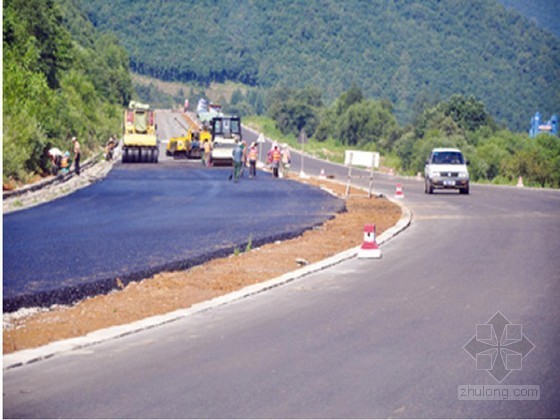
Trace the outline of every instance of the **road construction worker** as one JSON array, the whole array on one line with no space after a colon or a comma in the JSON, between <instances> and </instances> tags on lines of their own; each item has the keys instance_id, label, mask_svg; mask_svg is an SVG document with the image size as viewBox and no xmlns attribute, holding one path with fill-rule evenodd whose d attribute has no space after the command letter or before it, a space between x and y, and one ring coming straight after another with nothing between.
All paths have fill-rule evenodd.
<instances>
[{"instance_id":1,"label":"road construction worker","mask_svg":"<svg viewBox=\"0 0 560 420\"><path fill-rule=\"evenodd\" d=\"M70 156L68 151L66 151L62 157L61 160L61 164L60 168L62 173L65 175L68 173L70 165L69 156Z\"/></svg>"},{"instance_id":2,"label":"road construction worker","mask_svg":"<svg viewBox=\"0 0 560 420\"><path fill-rule=\"evenodd\" d=\"M80 166L81 150L80 145L76 137L73 137L72 140L74 148L73 150L74 152L74 159L75 171L77 175L80 175Z\"/></svg>"},{"instance_id":3,"label":"road construction worker","mask_svg":"<svg viewBox=\"0 0 560 420\"><path fill-rule=\"evenodd\" d=\"M203 146L202 162L203 164L204 165L208 167L211 166L211 153L212 149L210 140L205 140Z\"/></svg>"},{"instance_id":4,"label":"road construction worker","mask_svg":"<svg viewBox=\"0 0 560 420\"><path fill-rule=\"evenodd\" d=\"M60 168L61 162L62 153L58 148L54 147L50 149L49 148L48 155L50 159L52 168L51 169L53 175L57 175L58 172Z\"/></svg>"},{"instance_id":5,"label":"road construction worker","mask_svg":"<svg viewBox=\"0 0 560 420\"><path fill-rule=\"evenodd\" d=\"M281 164L282 166L282 174L285 179L286 177L287 179L290 168L291 162L291 155L287 144L284 144L282 150Z\"/></svg>"},{"instance_id":6,"label":"road construction worker","mask_svg":"<svg viewBox=\"0 0 560 420\"><path fill-rule=\"evenodd\" d=\"M277 144L275 144L272 150L272 162L273 176L277 178L279 175L279 169L281 158L281 152Z\"/></svg>"},{"instance_id":7,"label":"road construction worker","mask_svg":"<svg viewBox=\"0 0 560 420\"><path fill-rule=\"evenodd\" d=\"M116 146L116 142L113 136L110 136L110 137L106 144L105 151L105 156L107 161L110 161L113 157L113 153L114 149Z\"/></svg>"},{"instance_id":8,"label":"road construction worker","mask_svg":"<svg viewBox=\"0 0 560 420\"><path fill-rule=\"evenodd\" d=\"M243 155L243 149L240 143L241 142L237 142L235 147L232 153L233 161L233 173L234 174L230 175L230 180L233 175L234 182L238 182L239 177L242 163Z\"/></svg>"},{"instance_id":9,"label":"road construction worker","mask_svg":"<svg viewBox=\"0 0 560 420\"><path fill-rule=\"evenodd\" d=\"M258 148L257 143L253 142L248 152L248 158L250 167L249 176L251 178L256 177L256 167L258 152Z\"/></svg>"}]
</instances>

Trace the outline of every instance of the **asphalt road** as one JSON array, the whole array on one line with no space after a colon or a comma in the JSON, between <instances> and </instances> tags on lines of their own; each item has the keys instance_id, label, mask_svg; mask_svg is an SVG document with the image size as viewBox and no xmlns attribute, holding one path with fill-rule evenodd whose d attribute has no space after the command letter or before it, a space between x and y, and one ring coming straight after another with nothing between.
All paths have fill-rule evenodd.
<instances>
[{"instance_id":1,"label":"asphalt road","mask_svg":"<svg viewBox=\"0 0 560 420\"><path fill-rule=\"evenodd\" d=\"M414 213L412 226L382 248L382 260L352 260L263 293L159 327L54 357L4 372L4 417L52 417L327 418L397 417L434 418L532 418L557 417L560 410L560 351L559 309L560 289L560 192L472 185L470 196L451 193L424 195L421 182L376 175L375 189L392 196L397 181L404 185L405 203ZM534 345L499 383L489 371L481 368L463 347L477 335L477 325L489 327L498 311ZM539 401L486 400L460 401L460 386L540 386ZM343 180L345 169L306 159L306 172L318 174L321 168ZM508 340L493 347L499 354L506 353L515 335L505 335Z\"/></svg>"},{"instance_id":2,"label":"asphalt road","mask_svg":"<svg viewBox=\"0 0 560 420\"><path fill-rule=\"evenodd\" d=\"M162 150L160 164L117 164L103 181L68 196L43 205L3 216L3 310L9 312L24 306L48 306L55 303L67 304L84 297L109 291L116 286L116 277L125 282L145 278L165 270L184 269L212 258L231 254L236 246L242 249L251 240L252 246L296 236L304 230L325 221L343 208L343 202L320 190L292 181L273 179L269 174L260 172L256 179L248 180L248 173L236 184L228 180L232 168L203 168L199 161L176 160L166 157ZM179 134L171 117L175 115L167 111L158 121L159 128L166 133Z\"/></svg>"}]
</instances>

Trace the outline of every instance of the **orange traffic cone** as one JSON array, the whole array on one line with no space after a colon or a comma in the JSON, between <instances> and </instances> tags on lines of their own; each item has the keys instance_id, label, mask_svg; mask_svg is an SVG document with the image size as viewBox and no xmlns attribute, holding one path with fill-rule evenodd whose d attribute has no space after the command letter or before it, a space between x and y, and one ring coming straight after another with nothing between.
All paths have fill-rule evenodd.
<instances>
[{"instance_id":1,"label":"orange traffic cone","mask_svg":"<svg viewBox=\"0 0 560 420\"><path fill-rule=\"evenodd\" d=\"M364 227L364 238L363 243L361 247L358 252L358 258L381 258L381 251L378 246L376 242L376 230L374 224L366 224Z\"/></svg>"},{"instance_id":2,"label":"orange traffic cone","mask_svg":"<svg viewBox=\"0 0 560 420\"><path fill-rule=\"evenodd\" d=\"M521 176L518 177L517 187L521 188L524 187L523 180Z\"/></svg>"}]
</instances>

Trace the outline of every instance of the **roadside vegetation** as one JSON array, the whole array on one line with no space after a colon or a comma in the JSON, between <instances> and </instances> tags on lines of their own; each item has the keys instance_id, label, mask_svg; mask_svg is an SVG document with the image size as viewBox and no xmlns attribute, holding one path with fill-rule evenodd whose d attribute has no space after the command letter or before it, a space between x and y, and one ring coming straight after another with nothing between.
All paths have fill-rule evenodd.
<instances>
[{"instance_id":1,"label":"roadside vegetation","mask_svg":"<svg viewBox=\"0 0 560 420\"><path fill-rule=\"evenodd\" d=\"M28 181L33 174L45 174L49 169L47 152L52 146L64 150L71 150L71 137L76 136L81 143L85 157L97 152L111 134L120 132L122 107L129 101L133 92L128 67L128 56L115 37L108 34L97 34L92 26L71 0L4 0L3 5L3 183L18 181Z\"/></svg>"},{"instance_id":2,"label":"roadside vegetation","mask_svg":"<svg viewBox=\"0 0 560 420\"><path fill-rule=\"evenodd\" d=\"M398 125L390 102L365 98L360 89L354 85L330 105L325 106L318 91L313 89L296 90L288 89L273 92L268 98L269 104L266 115L247 117L244 121L270 137L312 154L318 157L338 162L343 162L345 149L356 149L381 152L383 166L393 168L402 173L412 175L423 172L424 162L433 147L457 147L463 151L470 162L470 171L473 181L500 184L515 184L519 176L523 177L525 185L560 188L560 140L557 136L542 134L531 140L527 133L514 133L497 124L482 102L471 96L453 95L447 100L426 106L415 115L413 124L405 126ZM297 143L300 130L304 130L310 142L303 146Z\"/></svg>"}]
</instances>

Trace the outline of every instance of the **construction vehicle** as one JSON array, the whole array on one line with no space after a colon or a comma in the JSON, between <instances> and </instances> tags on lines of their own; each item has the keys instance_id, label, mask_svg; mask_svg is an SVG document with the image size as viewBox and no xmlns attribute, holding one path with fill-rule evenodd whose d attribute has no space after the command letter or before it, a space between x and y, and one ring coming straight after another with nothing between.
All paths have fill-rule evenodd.
<instances>
[{"instance_id":1,"label":"construction vehicle","mask_svg":"<svg viewBox=\"0 0 560 420\"><path fill-rule=\"evenodd\" d=\"M188 127L176 118L175 119L180 126L186 130L186 134L184 136L174 137L170 138L166 148L166 155L176 157L184 156L193 159L199 159L202 157L203 145L205 141L211 141L211 135L209 129L202 125L187 114L184 114L184 118L187 123Z\"/></svg>"},{"instance_id":2,"label":"construction vehicle","mask_svg":"<svg viewBox=\"0 0 560 420\"><path fill-rule=\"evenodd\" d=\"M212 149L211 158L214 165L219 164L233 164L233 158L232 154L237 142L242 141L241 121L239 117L235 116L219 116L217 117L213 117L210 123L212 138Z\"/></svg>"},{"instance_id":3,"label":"construction vehicle","mask_svg":"<svg viewBox=\"0 0 560 420\"><path fill-rule=\"evenodd\" d=\"M183 117L188 126L187 134L185 138L191 141L191 147L187 146L187 156L195 158L200 157L206 141L210 141L212 145L211 160L213 164L233 164L233 158L232 153L237 141L242 141L241 124L240 118L236 116L224 116L221 105L213 103L209 103L202 97L198 103L196 116L194 113L184 112ZM179 150L178 141L182 138L177 138L177 146L171 145L171 139L168 145L169 154L174 150ZM198 144L198 149L192 146Z\"/></svg>"},{"instance_id":4,"label":"construction vehicle","mask_svg":"<svg viewBox=\"0 0 560 420\"><path fill-rule=\"evenodd\" d=\"M159 145L156 135L155 113L148 104L143 104L132 100L124 113L124 125L123 146L122 163L158 163Z\"/></svg>"},{"instance_id":5,"label":"construction vehicle","mask_svg":"<svg viewBox=\"0 0 560 420\"><path fill-rule=\"evenodd\" d=\"M183 156L188 157L188 153L190 149L190 141L187 135L183 136L175 137L170 138L167 144L166 149L166 155L176 157Z\"/></svg>"}]
</instances>

